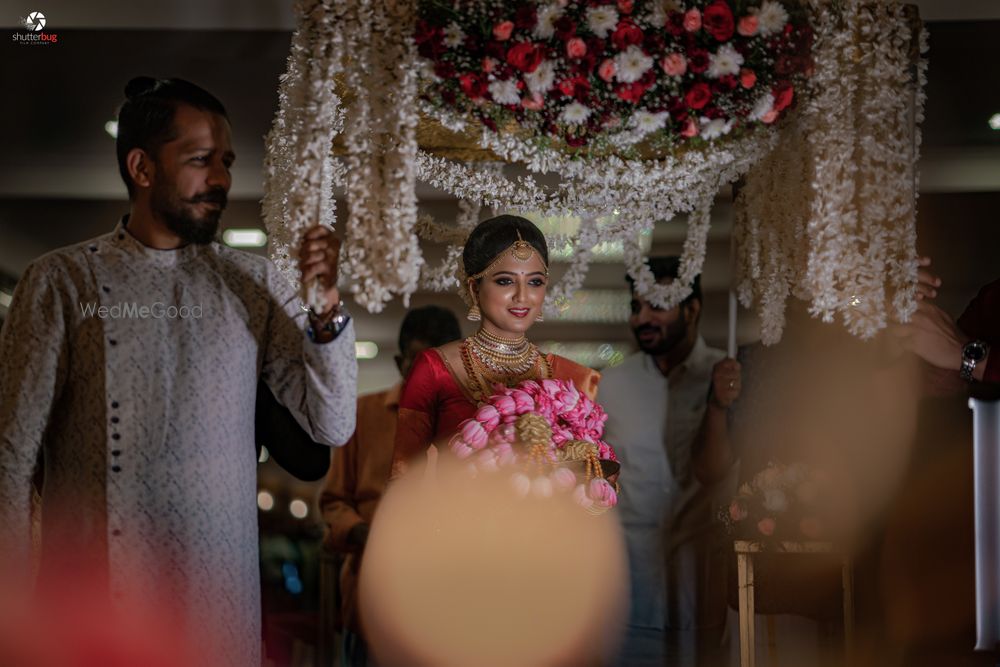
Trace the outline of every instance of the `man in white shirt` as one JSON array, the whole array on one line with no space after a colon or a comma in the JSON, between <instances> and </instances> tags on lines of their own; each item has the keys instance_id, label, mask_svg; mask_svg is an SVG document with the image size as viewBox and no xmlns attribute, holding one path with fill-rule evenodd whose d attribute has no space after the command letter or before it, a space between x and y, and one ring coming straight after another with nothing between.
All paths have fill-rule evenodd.
<instances>
[{"instance_id":1,"label":"man in white shirt","mask_svg":"<svg viewBox=\"0 0 1000 667\"><path fill-rule=\"evenodd\" d=\"M724 653L726 617L725 560L718 547L721 528L712 511L718 486L699 482L700 451L729 451L706 439L727 437L726 410L739 393L739 365L722 351L709 347L697 331L702 303L699 278L694 279L692 294L674 309L659 309L633 289L630 322L640 350L621 364L602 373L601 402L608 415L604 438L614 446L622 466L618 511L625 532L631 578L631 606L628 631L617 662L624 667L710 665ZM675 257L651 257L648 264L658 282L671 282L678 274L679 260Z\"/></svg>"}]
</instances>

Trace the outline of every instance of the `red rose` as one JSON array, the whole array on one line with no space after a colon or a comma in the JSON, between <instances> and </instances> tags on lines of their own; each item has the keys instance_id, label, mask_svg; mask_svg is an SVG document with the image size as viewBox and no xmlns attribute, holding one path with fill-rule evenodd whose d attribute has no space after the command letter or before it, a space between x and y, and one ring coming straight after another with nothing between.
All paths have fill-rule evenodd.
<instances>
[{"instance_id":1,"label":"red rose","mask_svg":"<svg viewBox=\"0 0 1000 667\"><path fill-rule=\"evenodd\" d=\"M643 34L641 29L629 19L623 19L618 24L611 37L612 42L618 50L622 51L633 45L641 44L643 40Z\"/></svg>"},{"instance_id":2,"label":"red rose","mask_svg":"<svg viewBox=\"0 0 1000 667\"><path fill-rule=\"evenodd\" d=\"M493 72L496 67L497 63L495 59L489 57L485 57L482 61L482 71L486 73Z\"/></svg>"},{"instance_id":3,"label":"red rose","mask_svg":"<svg viewBox=\"0 0 1000 667\"><path fill-rule=\"evenodd\" d=\"M509 39L514 28L514 23L511 21L503 21L496 24L493 28L493 37L499 41L504 41Z\"/></svg>"},{"instance_id":4,"label":"red rose","mask_svg":"<svg viewBox=\"0 0 1000 667\"><path fill-rule=\"evenodd\" d=\"M708 51L704 49L690 49L688 56L688 68L692 73L701 74L707 70L710 63Z\"/></svg>"},{"instance_id":5,"label":"red rose","mask_svg":"<svg viewBox=\"0 0 1000 667\"><path fill-rule=\"evenodd\" d=\"M508 51L506 57L506 62L517 69L523 72L528 73L535 71L543 59L543 51L530 42L523 42L514 45Z\"/></svg>"},{"instance_id":6,"label":"red rose","mask_svg":"<svg viewBox=\"0 0 1000 667\"><path fill-rule=\"evenodd\" d=\"M631 14L634 8L634 4L633 0L617 0L617 5L618 9L621 14Z\"/></svg>"},{"instance_id":7,"label":"red rose","mask_svg":"<svg viewBox=\"0 0 1000 667\"><path fill-rule=\"evenodd\" d=\"M567 56L574 59L581 58L587 53L587 46L584 40L578 37L568 40L566 47Z\"/></svg>"},{"instance_id":8,"label":"red rose","mask_svg":"<svg viewBox=\"0 0 1000 667\"><path fill-rule=\"evenodd\" d=\"M477 99L483 97L487 89L487 84L485 80L475 73L466 73L459 77L460 86L465 95L472 99Z\"/></svg>"},{"instance_id":9,"label":"red rose","mask_svg":"<svg viewBox=\"0 0 1000 667\"><path fill-rule=\"evenodd\" d=\"M705 107L711 99L712 95L710 88L705 82L699 82L692 86L685 95L685 101L688 106L693 109L701 109Z\"/></svg>"},{"instance_id":10,"label":"red rose","mask_svg":"<svg viewBox=\"0 0 1000 667\"><path fill-rule=\"evenodd\" d=\"M742 68L740 74L740 83L743 88L748 89L752 88L756 84L757 77L754 71L746 68Z\"/></svg>"},{"instance_id":11,"label":"red rose","mask_svg":"<svg viewBox=\"0 0 1000 667\"><path fill-rule=\"evenodd\" d=\"M566 41L575 36L577 27L575 22L569 17L564 15L557 19L553 24L555 36L562 41Z\"/></svg>"},{"instance_id":12,"label":"red rose","mask_svg":"<svg viewBox=\"0 0 1000 667\"><path fill-rule=\"evenodd\" d=\"M779 113L790 106L793 100L794 94L792 85L788 83L780 83L771 91L774 98L773 110Z\"/></svg>"},{"instance_id":13,"label":"red rose","mask_svg":"<svg viewBox=\"0 0 1000 667\"><path fill-rule=\"evenodd\" d=\"M728 40L733 36L735 29L734 16L728 4L725 0L716 0L704 9L702 17L704 28L718 41L723 42Z\"/></svg>"},{"instance_id":14,"label":"red rose","mask_svg":"<svg viewBox=\"0 0 1000 667\"><path fill-rule=\"evenodd\" d=\"M620 99L637 105L649 86L640 81L629 84L621 84L615 88L615 93Z\"/></svg>"}]
</instances>

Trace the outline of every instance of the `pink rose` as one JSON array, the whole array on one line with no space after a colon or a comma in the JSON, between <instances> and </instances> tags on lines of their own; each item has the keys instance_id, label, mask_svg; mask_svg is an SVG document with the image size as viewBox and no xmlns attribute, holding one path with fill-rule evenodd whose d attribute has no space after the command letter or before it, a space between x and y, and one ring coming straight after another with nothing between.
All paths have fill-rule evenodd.
<instances>
[{"instance_id":1,"label":"pink rose","mask_svg":"<svg viewBox=\"0 0 1000 667\"><path fill-rule=\"evenodd\" d=\"M496 453L498 464L499 466L504 467L512 465L516 462L517 457L511 445L507 441L499 444L494 448Z\"/></svg>"},{"instance_id":2,"label":"pink rose","mask_svg":"<svg viewBox=\"0 0 1000 667\"><path fill-rule=\"evenodd\" d=\"M617 0L617 5L618 9L621 14L628 14L632 13L634 6L633 0Z\"/></svg>"},{"instance_id":3,"label":"pink rose","mask_svg":"<svg viewBox=\"0 0 1000 667\"><path fill-rule=\"evenodd\" d=\"M747 15L739 19L737 31L740 35L748 37L755 35L758 31L759 21L757 15Z\"/></svg>"},{"instance_id":4,"label":"pink rose","mask_svg":"<svg viewBox=\"0 0 1000 667\"><path fill-rule=\"evenodd\" d=\"M521 103L522 107L529 110L541 110L544 106L544 99L540 93L533 93L529 96L522 98Z\"/></svg>"},{"instance_id":5,"label":"pink rose","mask_svg":"<svg viewBox=\"0 0 1000 667\"><path fill-rule=\"evenodd\" d=\"M748 513L745 507L737 500L733 500L729 507L728 513L731 520L736 521L741 521L747 518Z\"/></svg>"},{"instance_id":6,"label":"pink rose","mask_svg":"<svg viewBox=\"0 0 1000 667\"><path fill-rule=\"evenodd\" d=\"M661 60L661 66L665 73L670 76L681 76L687 71L687 62L685 57L680 53L670 53Z\"/></svg>"},{"instance_id":7,"label":"pink rose","mask_svg":"<svg viewBox=\"0 0 1000 667\"><path fill-rule=\"evenodd\" d=\"M531 482L531 491L536 497L547 498L552 496L554 492L554 487L551 479L546 476L541 476L534 478Z\"/></svg>"},{"instance_id":8,"label":"pink rose","mask_svg":"<svg viewBox=\"0 0 1000 667\"><path fill-rule=\"evenodd\" d=\"M497 427L500 421L500 414L494 406L488 404L481 407L475 414L475 419L482 424L487 431L492 431Z\"/></svg>"},{"instance_id":9,"label":"pink rose","mask_svg":"<svg viewBox=\"0 0 1000 667\"><path fill-rule=\"evenodd\" d=\"M541 385L544 392L553 398L557 396L562 387L559 381L548 379L542 379Z\"/></svg>"},{"instance_id":10,"label":"pink rose","mask_svg":"<svg viewBox=\"0 0 1000 667\"><path fill-rule=\"evenodd\" d=\"M514 28L514 22L507 20L509 21L503 21L496 24L493 29L493 37L499 41L505 41L510 38L511 35Z\"/></svg>"},{"instance_id":11,"label":"pink rose","mask_svg":"<svg viewBox=\"0 0 1000 667\"><path fill-rule=\"evenodd\" d=\"M481 449L487 444L488 438L488 434L481 424L477 420L465 420L460 428L463 440L466 444L475 449Z\"/></svg>"},{"instance_id":12,"label":"pink rose","mask_svg":"<svg viewBox=\"0 0 1000 667\"><path fill-rule=\"evenodd\" d=\"M611 59L605 59L598 68L598 76L606 82L611 82L615 76L616 68L614 61Z\"/></svg>"},{"instance_id":13,"label":"pink rose","mask_svg":"<svg viewBox=\"0 0 1000 667\"><path fill-rule=\"evenodd\" d=\"M760 520L757 525L759 531L762 535L771 536L774 534L776 527L776 523L774 519L769 517Z\"/></svg>"},{"instance_id":14,"label":"pink rose","mask_svg":"<svg viewBox=\"0 0 1000 667\"><path fill-rule=\"evenodd\" d=\"M689 117L686 121L684 126L680 132L681 136L686 138L690 138L695 136L699 133L698 127L694 120Z\"/></svg>"},{"instance_id":15,"label":"pink rose","mask_svg":"<svg viewBox=\"0 0 1000 667\"><path fill-rule=\"evenodd\" d=\"M695 32L702 27L702 18L701 13L697 8L693 8L684 13L683 25L684 29L689 32Z\"/></svg>"},{"instance_id":16,"label":"pink rose","mask_svg":"<svg viewBox=\"0 0 1000 667\"><path fill-rule=\"evenodd\" d=\"M515 493L518 497L526 497L531 489L531 480L524 473L515 473L511 478L511 483Z\"/></svg>"},{"instance_id":17,"label":"pink rose","mask_svg":"<svg viewBox=\"0 0 1000 667\"><path fill-rule=\"evenodd\" d=\"M486 449L479 452L476 458L476 462L480 469L487 472L495 472L498 468L498 462L496 453L490 449Z\"/></svg>"},{"instance_id":18,"label":"pink rose","mask_svg":"<svg viewBox=\"0 0 1000 667\"><path fill-rule=\"evenodd\" d=\"M490 57L485 57L482 61L482 66L481 68L484 73L489 73L493 72L497 65L497 61Z\"/></svg>"},{"instance_id":19,"label":"pink rose","mask_svg":"<svg viewBox=\"0 0 1000 667\"><path fill-rule=\"evenodd\" d=\"M761 117L761 121L766 124L770 124L774 122L777 118L779 113L776 109L771 109Z\"/></svg>"},{"instance_id":20,"label":"pink rose","mask_svg":"<svg viewBox=\"0 0 1000 667\"><path fill-rule=\"evenodd\" d=\"M587 52L587 46L585 41L578 37L576 37L569 40L566 44L566 51L569 58L575 58L573 59L582 58Z\"/></svg>"},{"instance_id":21,"label":"pink rose","mask_svg":"<svg viewBox=\"0 0 1000 667\"><path fill-rule=\"evenodd\" d=\"M589 497L587 493L587 487L580 483L574 490L573 495L573 500L583 508L588 509L594 505L594 500Z\"/></svg>"},{"instance_id":22,"label":"pink rose","mask_svg":"<svg viewBox=\"0 0 1000 667\"><path fill-rule=\"evenodd\" d=\"M475 450L470 447L459 437L454 437L449 446L458 459L466 459L475 453Z\"/></svg>"},{"instance_id":23,"label":"pink rose","mask_svg":"<svg viewBox=\"0 0 1000 667\"><path fill-rule=\"evenodd\" d=\"M740 72L740 83L743 88L748 89L752 88L755 84L757 79L755 72L744 67Z\"/></svg>"}]
</instances>

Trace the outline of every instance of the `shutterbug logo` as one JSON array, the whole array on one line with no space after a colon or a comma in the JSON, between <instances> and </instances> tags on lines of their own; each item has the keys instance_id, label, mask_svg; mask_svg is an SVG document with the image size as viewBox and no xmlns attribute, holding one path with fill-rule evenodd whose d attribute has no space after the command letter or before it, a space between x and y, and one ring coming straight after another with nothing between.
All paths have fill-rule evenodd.
<instances>
[{"instance_id":1,"label":"shutterbug logo","mask_svg":"<svg viewBox=\"0 0 1000 667\"><path fill-rule=\"evenodd\" d=\"M22 18L22 23L27 30L33 32L41 32L45 26L46 20L44 15L40 12L35 11L29 14L27 18Z\"/></svg>"},{"instance_id":2,"label":"shutterbug logo","mask_svg":"<svg viewBox=\"0 0 1000 667\"><path fill-rule=\"evenodd\" d=\"M16 32L12 35L12 41L26 45L43 45L54 44L58 42L58 34L44 31L47 22L44 14L39 11L32 11L25 17L20 17L20 23L25 29L26 33Z\"/></svg>"}]
</instances>

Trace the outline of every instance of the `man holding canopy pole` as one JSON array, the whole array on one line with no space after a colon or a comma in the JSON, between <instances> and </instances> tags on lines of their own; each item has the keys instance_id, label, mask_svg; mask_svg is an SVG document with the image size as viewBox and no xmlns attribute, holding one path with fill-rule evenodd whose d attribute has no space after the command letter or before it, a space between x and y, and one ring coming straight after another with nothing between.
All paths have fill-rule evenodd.
<instances>
[{"instance_id":1,"label":"man holding canopy pole","mask_svg":"<svg viewBox=\"0 0 1000 667\"><path fill-rule=\"evenodd\" d=\"M339 244L328 228L316 225L304 233L298 256L302 283L317 285L324 312L306 312L291 285L270 261L214 242L231 183L230 167L235 158L226 111L213 95L186 80L131 79L118 118L118 167L129 192L130 210L107 235L44 255L27 268L14 295L0 341L0 568L7 604L18 605L35 588L46 612L71 610L73 616L49 631L86 620L108 629L125 620L147 619L171 649L199 656L192 664L240 667L260 664L260 607L254 433L255 400L260 379L314 441L334 446L344 445L354 431L357 375L353 325L341 306L336 285ZM29 498L32 473L41 450L46 464L42 503L42 549L36 585L30 574Z\"/></svg>"}]
</instances>

